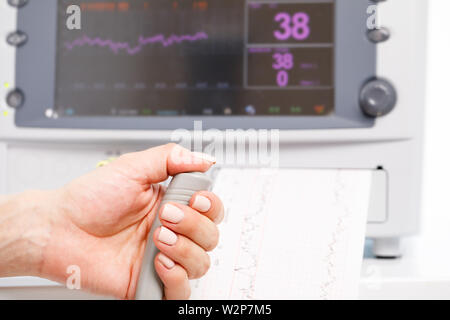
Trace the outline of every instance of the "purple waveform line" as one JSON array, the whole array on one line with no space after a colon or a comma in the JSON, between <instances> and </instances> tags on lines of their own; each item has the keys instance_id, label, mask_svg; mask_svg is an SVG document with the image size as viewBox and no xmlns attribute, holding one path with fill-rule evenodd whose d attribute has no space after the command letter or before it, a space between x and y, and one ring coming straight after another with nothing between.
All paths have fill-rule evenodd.
<instances>
[{"instance_id":1,"label":"purple waveform line","mask_svg":"<svg viewBox=\"0 0 450 320\"><path fill-rule=\"evenodd\" d=\"M90 46L92 47L97 46L102 48L107 47L116 54L118 54L120 50L126 50L129 55L135 55L141 51L144 46L152 44L159 43L166 47L184 42L194 42L208 39L208 35L204 32L199 32L194 35L172 35L167 38L161 34L146 38L141 35L138 40L138 44L133 48L128 42L116 42L110 39L92 38L85 35L71 42L65 44L66 48L70 51L77 47Z\"/></svg>"}]
</instances>

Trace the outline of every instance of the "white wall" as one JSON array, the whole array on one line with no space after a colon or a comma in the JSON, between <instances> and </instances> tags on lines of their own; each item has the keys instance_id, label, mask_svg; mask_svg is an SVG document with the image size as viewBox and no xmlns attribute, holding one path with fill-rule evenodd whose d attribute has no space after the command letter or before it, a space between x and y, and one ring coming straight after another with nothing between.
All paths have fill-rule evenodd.
<instances>
[{"instance_id":1,"label":"white wall","mask_svg":"<svg viewBox=\"0 0 450 320\"><path fill-rule=\"evenodd\" d=\"M440 232L450 232L450 105L450 23L449 19L450 5L450 0L430 0L429 22L428 67L428 91L426 117L425 159L423 213L427 217L424 220L423 231L429 233L431 226L429 222L434 219L442 221L439 225L440 230L431 231L438 237ZM433 224L434 229L438 224Z\"/></svg>"}]
</instances>

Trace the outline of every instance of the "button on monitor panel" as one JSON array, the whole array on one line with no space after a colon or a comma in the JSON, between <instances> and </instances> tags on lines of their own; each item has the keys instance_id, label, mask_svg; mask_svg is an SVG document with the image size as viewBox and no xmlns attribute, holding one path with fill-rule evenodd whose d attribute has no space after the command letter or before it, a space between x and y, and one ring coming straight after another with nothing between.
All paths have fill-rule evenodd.
<instances>
[{"instance_id":1,"label":"button on monitor panel","mask_svg":"<svg viewBox=\"0 0 450 320\"><path fill-rule=\"evenodd\" d=\"M203 120L205 128L259 128L304 129L370 127L374 121L364 115L359 106L359 91L365 82L375 75L375 45L366 38L367 1L339 0L318 1L174 0L93 1L69 0L32 1L19 11L19 28L28 34L28 43L17 50L17 86L26 96L25 105L17 111L16 125L27 127L45 127L115 129L160 129L191 128L194 120ZM67 28L67 7L77 4L81 10L81 29Z\"/></svg>"}]
</instances>

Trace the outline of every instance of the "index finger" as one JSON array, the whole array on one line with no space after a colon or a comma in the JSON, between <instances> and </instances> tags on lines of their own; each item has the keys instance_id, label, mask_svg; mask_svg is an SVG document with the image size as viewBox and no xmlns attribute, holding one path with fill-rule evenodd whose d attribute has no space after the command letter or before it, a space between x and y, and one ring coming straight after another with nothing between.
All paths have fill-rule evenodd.
<instances>
[{"instance_id":1,"label":"index finger","mask_svg":"<svg viewBox=\"0 0 450 320\"><path fill-rule=\"evenodd\" d=\"M215 162L214 158L206 154L193 152L178 145L173 143L138 152L130 153L122 156L112 164L121 165L125 163L127 167L132 169L131 172L136 180L143 180L147 183L152 184L164 181L169 177L180 173L191 172L206 172Z\"/></svg>"}]
</instances>

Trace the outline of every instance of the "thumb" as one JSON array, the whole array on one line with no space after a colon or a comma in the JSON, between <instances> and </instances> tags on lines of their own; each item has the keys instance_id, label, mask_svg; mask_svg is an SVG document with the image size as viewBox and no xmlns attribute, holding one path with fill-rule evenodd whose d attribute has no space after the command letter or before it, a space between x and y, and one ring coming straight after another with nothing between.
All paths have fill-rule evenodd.
<instances>
[{"instance_id":1,"label":"thumb","mask_svg":"<svg viewBox=\"0 0 450 320\"><path fill-rule=\"evenodd\" d=\"M176 144L167 144L140 152L130 153L123 156L116 161L117 166L126 162L127 167L132 167L134 173L139 176L133 177L139 180L145 180L145 183L153 184L164 181L170 176L186 172L206 172L216 163L215 159L207 154L192 152Z\"/></svg>"}]
</instances>

